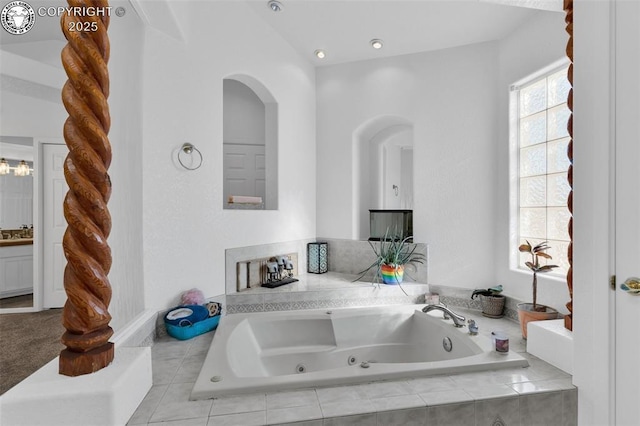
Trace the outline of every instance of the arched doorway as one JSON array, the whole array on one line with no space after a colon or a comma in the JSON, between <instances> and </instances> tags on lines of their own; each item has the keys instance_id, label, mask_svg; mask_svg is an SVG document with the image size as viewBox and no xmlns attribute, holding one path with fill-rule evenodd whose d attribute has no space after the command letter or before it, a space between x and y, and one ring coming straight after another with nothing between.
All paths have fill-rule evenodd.
<instances>
[{"instance_id":1,"label":"arched doorway","mask_svg":"<svg viewBox=\"0 0 640 426\"><path fill-rule=\"evenodd\" d=\"M379 116L364 123L353 132L353 173L352 177L353 193L353 215L352 238L362 240L369 238L369 209L413 209L413 123L403 117L393 116Z\"/></svg>"}]
</instances>

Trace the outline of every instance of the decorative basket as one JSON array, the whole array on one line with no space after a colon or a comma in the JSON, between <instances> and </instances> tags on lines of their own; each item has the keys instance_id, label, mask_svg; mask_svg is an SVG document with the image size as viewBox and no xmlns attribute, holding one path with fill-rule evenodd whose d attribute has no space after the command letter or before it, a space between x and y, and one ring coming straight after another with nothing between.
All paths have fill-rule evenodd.
<instances>
[{"instance_id":1,"label":"decorative basket","mask_svg":"<svg viewBox=\"0 0 640 426\"><path fill-rule=\"evenodd\" d=\"M179 340L187 340L215 329L218 325L220 319L220 315L212 316L200 321L192 322L188 319L182 319L177 325L169 323L165 314L165 326L168 334L173 337Z\"/></svg>"},{"instance_id":2,"label":"decorative basket","mask_svg":"<svg viewBox=\"0 0 640 426\"><path fill-rule=\"evenodd\" d=\"M500 295L486 296L480 295L482 310L483 315L489 317L494 318L498 318L503 317L503 313L506 299L505 296Z\"/></svg>"}]
</instances>

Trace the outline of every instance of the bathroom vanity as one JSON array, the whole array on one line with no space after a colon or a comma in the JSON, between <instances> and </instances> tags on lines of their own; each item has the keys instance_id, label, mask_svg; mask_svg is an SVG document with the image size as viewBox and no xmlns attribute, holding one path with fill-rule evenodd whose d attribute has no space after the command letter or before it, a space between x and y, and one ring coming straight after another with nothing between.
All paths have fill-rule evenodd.
<instances>
[{"instance_id":1,"label":"bathroom vanity","mask_svg":"<svg viewBox=\"0 0 640 426\"><path fill-rule=\"evenodd\" d=\"M0 298L12 297L33 293L33 238L20 238L18 239L4 239L0 240Z\"/></svg>"}]
</instances>

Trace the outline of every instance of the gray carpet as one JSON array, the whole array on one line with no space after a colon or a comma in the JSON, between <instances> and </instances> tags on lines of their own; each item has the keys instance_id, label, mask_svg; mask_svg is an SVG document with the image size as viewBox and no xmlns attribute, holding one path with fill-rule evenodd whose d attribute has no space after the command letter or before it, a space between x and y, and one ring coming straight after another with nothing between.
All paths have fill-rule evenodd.
<instances>
[{"instance_id":1,"label":"gray carpet","mask_svg":"<svg viewBox=\"0 0 640 426\"><path fill-rule=\"evenodd\" d=\"M0 315L0 394L2 394L56 357L64 347L59 341L65 330L61 322L62 309L51 309L34 313L6 314Z\"/></svg>"},{"instance_id":2,"label":"gray carpet","mask_svg":"<svg viewBox=\"0 0 640 426\"><path fill-rule=\"evenodd\" d=\"M33 294L29 294L27 295L5 298L0 299L0 308L14 308L33 307Z\"/></svg>"}]
</instances>

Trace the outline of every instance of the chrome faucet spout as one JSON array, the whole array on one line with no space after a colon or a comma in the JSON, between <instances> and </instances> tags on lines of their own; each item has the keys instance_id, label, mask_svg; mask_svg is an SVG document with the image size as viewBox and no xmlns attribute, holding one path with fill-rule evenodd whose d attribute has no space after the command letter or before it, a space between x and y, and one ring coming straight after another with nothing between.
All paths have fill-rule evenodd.
<instances>
[{"instance_id":1,"label":"chrome faucet spout","mask_svg":"<svg viewBox=\"0 0 640 426\"><path fill-rule=\"evenodd\" d=\"M455 326L459 328L465 326L466 317L465 317L454 312L450 309L443 303L437 304L432 304L425 306L422 310L425 314L433 310L439 310L443 312L445 316L449 315L453 321Z\"/></svg>"}]
</instances>

